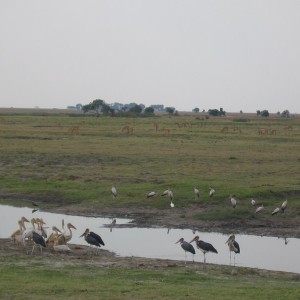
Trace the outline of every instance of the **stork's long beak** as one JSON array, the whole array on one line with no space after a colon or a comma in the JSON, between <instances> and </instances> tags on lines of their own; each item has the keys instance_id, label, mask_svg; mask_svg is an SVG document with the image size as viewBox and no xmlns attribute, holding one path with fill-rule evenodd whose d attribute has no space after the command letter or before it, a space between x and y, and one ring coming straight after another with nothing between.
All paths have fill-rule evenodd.
<instances>
[{"instance_id":1,"label":"stork's long beak","mask_svg":"<svg viewBox=\"0 0 300 300\"><path fill-rule=\"evenodd\" d=\"M82 237L86 234L86 230L82 235L79 236Z\"/></svg>"},{"instance_id":2,"label":"stork's long beak","mask_svg":"<svg viewBox=\"0 0 300 300\"><path fill-rule=\"evenodd\" d=\"M195 237L190 241L191 244L194 240L195 242Z\"/></svg>"},{"instance_id":3,"label":"stork's long beak","mask_svg":"<svg viewBox=\"0 0 300 300\"><path fill-rule=\"evenodd\" d=\"M180 238L175 244L179 243L181 240Z\"/></svg>"},{"instance_id":4,"label":"stork's long beak","mask_svg":"<svg viewBox=\"0 0 300 300\"><path fill-rule=\"evenodd\" d=\"M77 230L77 229L74 225L70 224L69 227Z\"/></svg>"}]
</instances>

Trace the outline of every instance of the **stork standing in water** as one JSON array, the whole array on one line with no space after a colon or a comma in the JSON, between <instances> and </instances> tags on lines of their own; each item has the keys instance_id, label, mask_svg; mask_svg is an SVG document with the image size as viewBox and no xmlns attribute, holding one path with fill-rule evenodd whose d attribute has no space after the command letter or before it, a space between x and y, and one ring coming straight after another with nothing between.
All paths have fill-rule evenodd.
<instances>
[{"instance_id":1,"label":"stork standing in water","mask_svg":"<svg viewBox=\"0 0 300 300\"><path fill-rule=\"evenodd\" d=\"M180 243L182 248L185 252L185 265L186 263L187 256L186 252L189 252L193 254L193 261L194 263L194 258L195 250L193 246L194 245L190 245L192 244L185 241L184 242L184 238L180 238L175 244Z\"/></svg>"},{"instance_id":2,"label":"stork standing in water","mask_svg":"<svg viewBox=\"0 0 300 300\"><path fill-rule=\"evenodd\" d=\"M199 240L199 236L195 236L191 242L190 243L194 242L195 241L197 248L201 250L203 252L204 256L204 267L206 263L206 259L205 254L208 252L218 253L217 251L212 244L205 242L201 240Z\"/></svg>"},{"instance_id":3,"label":"stork standing in water","mask_svg":"<svg viewBox=\"0 0 300 300\"><path fill-rule=\"evenodd\" d=\"M111 192L114 200L117 196L117 190L115 186L113 184L111 190Z\"/></svg>"},{"instance_id":4,"label":"stork standing in water","mask_svg":"<svg viewBox=\"0 0 300 300\"><path fill-rule=\"evenodd\" d=\"M235 265L235 255L239 253L240 253L240 247L238 243L237 243L235 239L235 235L233 234L232 233L226 242L228 245L230 253L230 266L231 264L231 252L234 252L234 267Z\"/></svg>"},{"instance_id":5,"label":"stork standing in water","mask_svg":"<svg viewBox=\"0 0 300 300\"><path fill-rule=\"evenodd\" d=\"M93 232L89 232L91 231L87 228L83 234L79 237L84 237L86 242L90 245L95 246L98 248L102 247L100 246L103 245L103 246L105 245L101 237L97 234Z\"/></svg>"},{"instance_id":6,"label":"stork standing in water","mask_svg":"<svg viewBox=\"0 0 300 300\"><path fill-rule=\"evenodd\" d=\"M31 254L32 256L35 246L38 245L39 245L41 253L42 256L42 249L46 247L46 243L44 239L41 235L34 231L32 233L32 238L34 243Z\"/></svg>"}]
</instances>

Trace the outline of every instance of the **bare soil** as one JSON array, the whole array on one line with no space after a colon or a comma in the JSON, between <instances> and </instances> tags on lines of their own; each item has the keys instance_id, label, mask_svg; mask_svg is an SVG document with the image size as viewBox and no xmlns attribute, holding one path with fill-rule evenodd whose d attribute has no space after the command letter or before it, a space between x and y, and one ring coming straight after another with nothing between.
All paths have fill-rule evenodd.
<instances>
[{"instance_id":1,"label":"bare soil","mask_svg":"<svg viewBox=\"0 0 300 300\"><path fill-rule=\"evenodd\" d=\"M128 218L133 220L131 224L132 226L143 227L154 227L177 228L190 228L194 230L211 232L232 233L239 233L271 236L300 238L300 217L286 218L281 218L281 215L270 216L267 218L246 220L242 219L238 220L227 220L221 221L217 220L209 221L196 220L192 218L196 210L200 212L199 206L195 205L187 208L173 209L167 209L163 210L151 208L132 208L128 209L120 208L110 208L102 209L98 211L93 208L80 208L69 205L70 206L61 207L53 209L54 212L68 214L103 217L111 217Z\"/></svg>"}]
</instances>

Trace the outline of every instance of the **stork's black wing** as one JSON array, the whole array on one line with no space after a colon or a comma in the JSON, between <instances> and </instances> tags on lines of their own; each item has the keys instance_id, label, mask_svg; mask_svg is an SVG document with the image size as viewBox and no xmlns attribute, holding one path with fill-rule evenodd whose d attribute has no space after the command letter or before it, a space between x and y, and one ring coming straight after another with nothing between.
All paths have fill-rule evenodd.
<instances>
[{"instance_id":1,"label":"stork's black wing","mask_svg":"<svg viewBox=\"0 0 300 300\"><path fill-rule=\"evenodd\" d=\"M44 247L46 247L46 244L44 238L39 234L35 232L33 232L33 234L32 238L34 242L35 243Z\"/></svg>"},{"instance_id":2,"label":"stork's black wing","mask_svg":"<svg viewBox=\"0 0 300 300\"><path fill-rule=\"evenodd\" d=\"M183 241L183 244L182 242L181 246L184 250L189 252L193 254L195 254L195 250L193 246L193 245L190 244L190 243Z\"/></svg>"},{"instance_id":3,"label":"stork's black wing","mask_svg":"<svg viewBox=\"0 0 300 300\"><path fill-rule=\"evenodd\" d=\"M197 244L198 248L199 248L204 251L207 252L219 253L217 251L212 244L202 241L198 241Z\"/></svg>"},{"instance_id":4,"label":"stork's black wing","mask_svg":"<svg viewBox=\"0 0 300 300\"><path fill-rule=\"evenodd\" d=\"M99 235L93 232L90 232L89 235L90 236L94 238L98 243L104 246L105 246L105 244L102 239Z\"/></svg>"}]
</instances>

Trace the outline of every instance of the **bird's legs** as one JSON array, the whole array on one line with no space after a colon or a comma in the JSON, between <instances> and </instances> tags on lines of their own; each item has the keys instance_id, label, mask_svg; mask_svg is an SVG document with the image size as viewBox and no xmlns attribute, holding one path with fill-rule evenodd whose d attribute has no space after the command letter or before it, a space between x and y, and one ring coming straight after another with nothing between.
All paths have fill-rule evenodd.
<instances>
[{"instance_id":1,"label":"bird's legs","mask_svg":"<svg viewBox=\"0 0 300 300\"><path fill-rule=\"evenodd\" d=\"M186 266L187 255L185 250L185 264Z\"/></svg>"}]
</instances>

